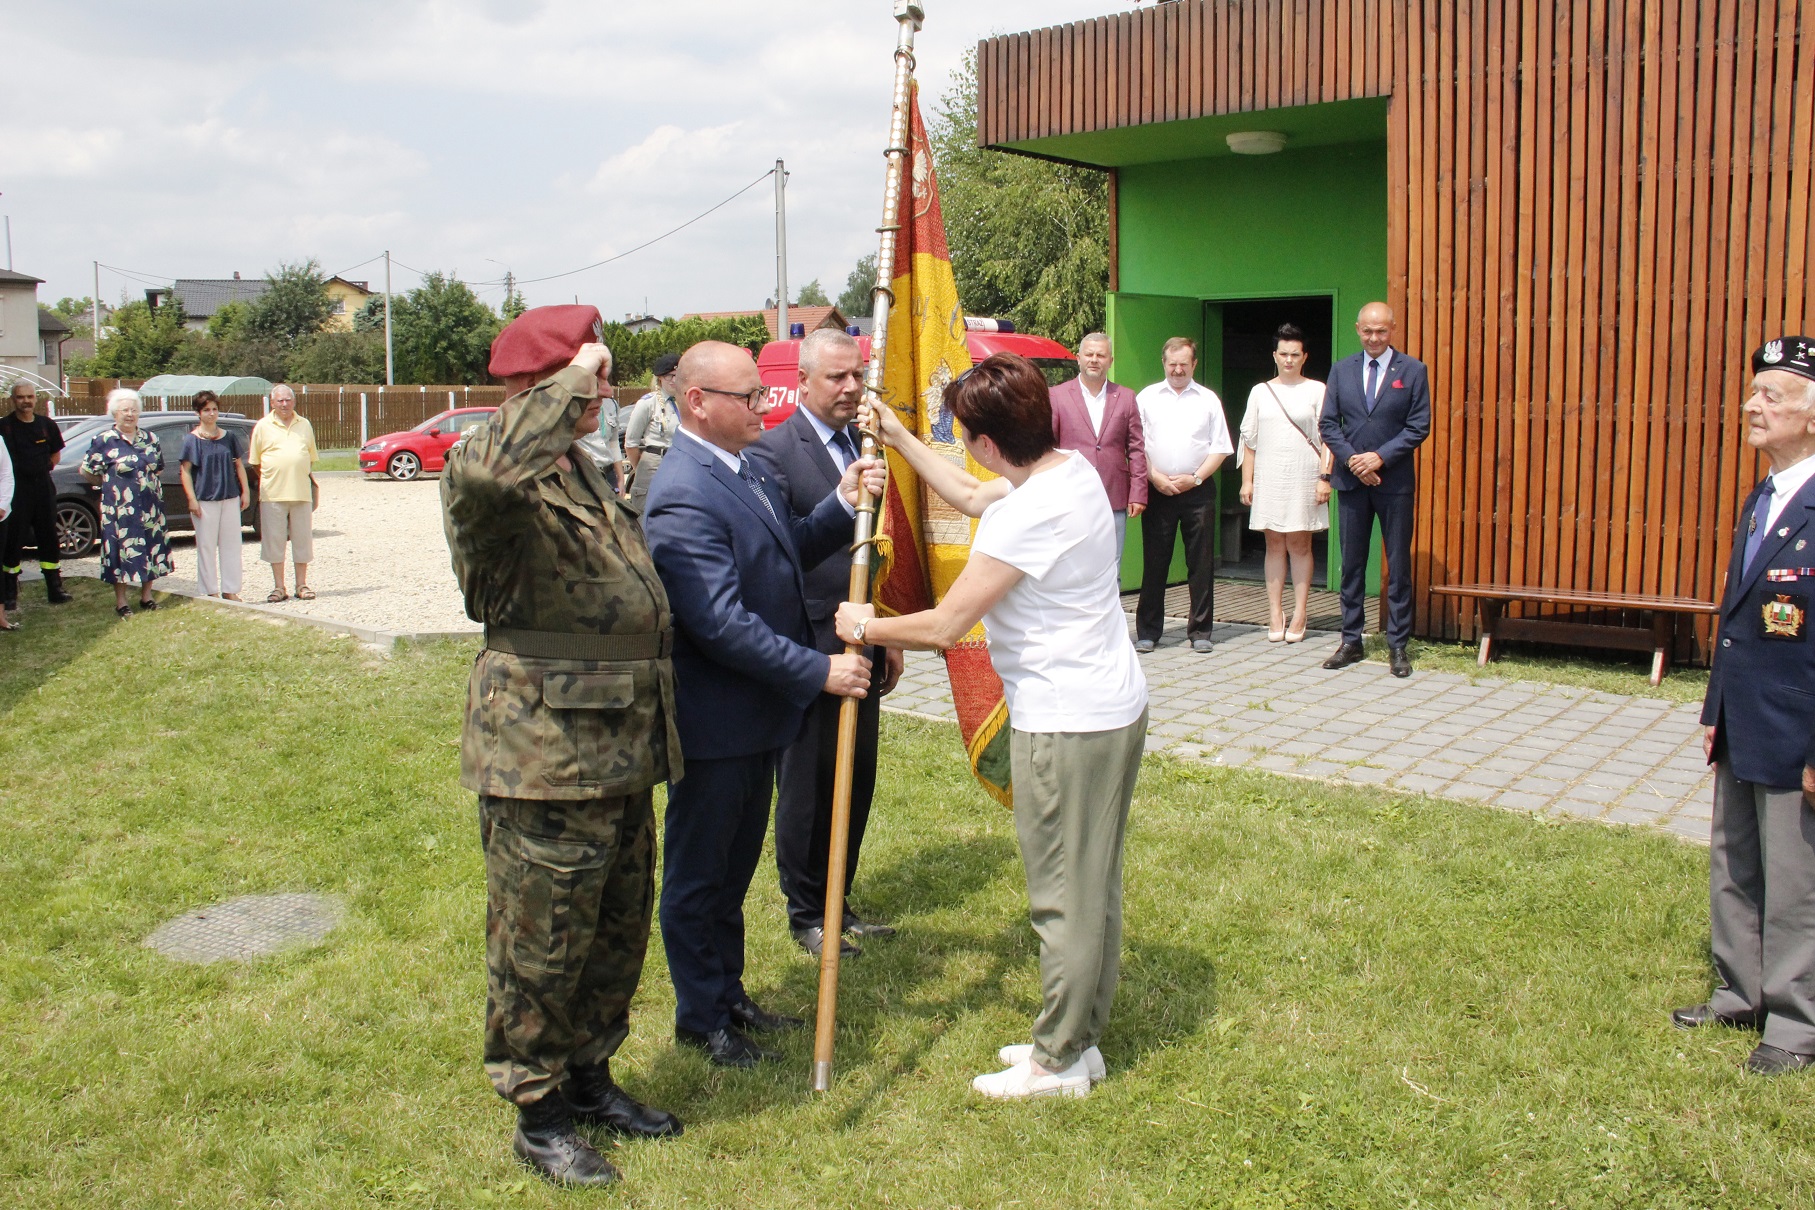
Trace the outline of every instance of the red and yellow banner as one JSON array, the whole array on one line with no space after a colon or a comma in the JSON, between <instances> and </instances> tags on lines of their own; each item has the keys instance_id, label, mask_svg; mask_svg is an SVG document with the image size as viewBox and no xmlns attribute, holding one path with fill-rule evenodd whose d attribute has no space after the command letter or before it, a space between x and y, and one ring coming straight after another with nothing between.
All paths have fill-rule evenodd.
<instances>
[{"instance_id":1,"label":"red and yellow banner","mask_svg":"<svg viewBox=\"0 0 1815 1210\"><path fill-rule=\"evenodd\" d=\"M896 253L889 280L894 299L889 314L882 398L931 449L983 480L993 476L968 457L943 406L943 389L972 366L941 214L932 157L918 106L917 84L910 97L911 123L910 152L900 183ZM929 491L904 460L891 453L881 526L886 554L873 597L881 614L904 614L932 608L943 596L967 563L975 522ZM1012 807L1007 711L1001 682L991 664L981 624L945 654L954 705L973 771L988 793Z\"/></svg>"}]
</instances>

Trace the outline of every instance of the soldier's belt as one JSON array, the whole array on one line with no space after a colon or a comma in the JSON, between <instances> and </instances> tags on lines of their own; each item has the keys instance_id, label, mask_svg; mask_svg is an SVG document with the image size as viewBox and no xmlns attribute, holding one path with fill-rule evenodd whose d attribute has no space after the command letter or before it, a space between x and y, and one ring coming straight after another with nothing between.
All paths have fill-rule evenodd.
<instances>
[{"instance_id":1,"label":"soldier's belt","mask_svg":"<svg viewBox=\"0 0 1815 1210\"><path fill-rule=\"evenodd\" d=\"M523 630L486 626L485 645L490 650L532 658L596 661L633 661L666 658L672 654L672 629L641 634L609 635Z\"/></svg>"}]
</instances>

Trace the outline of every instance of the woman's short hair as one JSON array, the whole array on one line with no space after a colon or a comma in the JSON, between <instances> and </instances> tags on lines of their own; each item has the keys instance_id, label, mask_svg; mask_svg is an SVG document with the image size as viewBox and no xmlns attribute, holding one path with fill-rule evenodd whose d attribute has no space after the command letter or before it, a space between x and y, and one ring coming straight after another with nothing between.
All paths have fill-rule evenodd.
<instances>
[{"instance_id":1,"label":"woman's short hair","mask_svg":"<svg viewBox=\"0 0 1815 1210\"><path fill-rule=\"evenodd\" d=\"M1277 351L1279 346L1283 342L1295 342L1300 344L1302 350L1305 343L1305 335L1299 327L1290 323L1286 323L1279 326L1274 335L1272 346L1273 351Z\"/></svg>"},{"instance_id":2,"label":"woman's short hair","mask_svg":"<svg viewBox=\"0 0 1815 1210\"><path fill-rule=\"evenodd\" d=\"M988 436L1012 466L1028 466L1054 448L1049 390L1044 374L1024 357L1007 353L991 356L964 374L944 391L944 404L972 437Z\"/></svg>"},{"instance_id":3,"label":"woman's short hair","mask_svg":"<svg viewBox=\"0 0 1815 1210\"><path fill-rule=\"evenodd\" d=\"M199 412L206 405L212 403L219 409L220 401L217 393L209 389L203 389L194 395L192 401L192 410Z\"/></svg>"},{"instance_id":4,"label":"woman's short hair","mask_svg":"<svg viewBox=\"0 0 1815 1210\"><path fill-rule=\"evenodd\" d=\"M125 404L130 403L142 411L142 400L140 395L136 390L121 387L111 390L107 396L106 411L110 418L117 416L119 408Z\"/></svg>"}]
</instances>

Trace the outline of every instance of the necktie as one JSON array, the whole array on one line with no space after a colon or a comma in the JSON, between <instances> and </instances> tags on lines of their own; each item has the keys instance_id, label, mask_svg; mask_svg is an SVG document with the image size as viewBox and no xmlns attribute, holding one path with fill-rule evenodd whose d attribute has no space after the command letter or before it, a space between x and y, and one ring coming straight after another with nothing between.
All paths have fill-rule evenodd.
<instances>
[{"instance_id":1,"label":"necktie","mask_svg":"<svg viewBox=\"0 0 1815 1210\"><path fill-rule=\"evenodd\" d=\"M1365 388L1365 400L1366 410L1370 415L1374 408L1378 389L1379 365L1377 361L1370 359L1368 363L1368 370Z\"/></svg>"},{"instance_id":2,"label":"necktie","mask_svg":"<svg viewBox=\"0 0 1815 1210\"><path fill-rule=\"evenodd\" d=\"M1772 476L1768 476L1761 486L1748 528L1742 567L1742 575L1748 571L1762 544L1768 525L1769 514L1774 491L1774 484Z\"/></svg>"},{"instance_id":3,"label":"necktie","mask_svg":"<svg viewBox=\"0 0 1815 1210\"><path fill-rule=\"evenodd\" d=\"M846 431L841 429L834 433L831 443L832 448L836 451L835 457L838 462L841 472L848 467L857 457L856 451Z\"/></svg>"},{"instance_id":4,"label":"necktie","mask_svg":"<svg viewBox=\"0 0 1815 1210\"><path fill-rule=\"evenodd\" d=\"M767 494L762 488L759 481L751 470L747 459L739 458L739 477L747 484L773 520L779 524L779 518Z\"/></svg>"}]
</instances>

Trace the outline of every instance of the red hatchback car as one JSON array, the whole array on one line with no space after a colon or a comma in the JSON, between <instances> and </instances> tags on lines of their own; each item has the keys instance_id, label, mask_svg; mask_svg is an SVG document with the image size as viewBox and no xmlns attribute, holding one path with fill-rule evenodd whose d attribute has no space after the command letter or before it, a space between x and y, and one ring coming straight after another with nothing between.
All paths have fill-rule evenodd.
<instances>
[{"instance_id":1,"label":"red hatchback car","mask_svg":"<svg viewBox=\"0 0 1815 1210\"><path fill-rule=\"evenodd\" d=\"M383 473L398 481L410 481L425 472L440 472L444 467L446 454L460 439L468 428L484 421L497 411L497 407L468 407L446 411L409 430L384 435L368 441L359 452L360 469L367 474Z\"/></svg>"}]
</instances>

